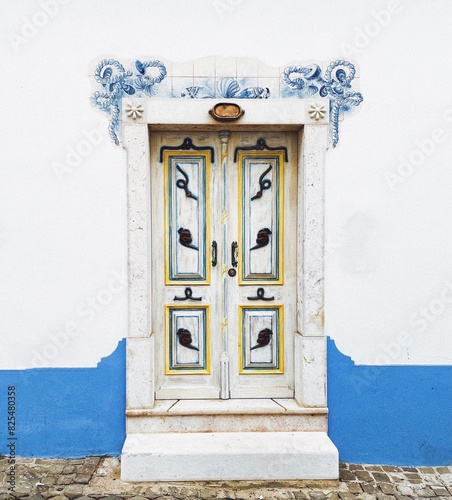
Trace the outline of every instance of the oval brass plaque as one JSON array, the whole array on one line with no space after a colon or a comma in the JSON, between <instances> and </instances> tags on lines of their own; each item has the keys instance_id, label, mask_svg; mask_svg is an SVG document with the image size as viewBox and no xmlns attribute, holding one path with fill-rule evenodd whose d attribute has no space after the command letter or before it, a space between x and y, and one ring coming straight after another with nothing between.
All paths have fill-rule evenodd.
<instances>
[{"instance_id":1,"label":"oval brass plaque","mask_svg":"<svg viewBox=\"0 0 452 500\"><path fill-rule=\"evenodd\" d=\"M233 121L238 119L244 114L244 110L238 105L234 103L217 103L210 111L209 109L209 114L215 119L219 121Z\"/></svg>"}]
</instances>

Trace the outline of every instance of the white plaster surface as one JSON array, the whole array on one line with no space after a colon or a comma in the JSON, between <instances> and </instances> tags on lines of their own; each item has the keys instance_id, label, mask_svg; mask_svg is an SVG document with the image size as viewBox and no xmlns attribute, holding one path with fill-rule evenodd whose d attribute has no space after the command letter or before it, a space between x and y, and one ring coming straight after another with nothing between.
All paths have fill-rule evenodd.
<instances>
[{"instance_id":1,"label":"white plaster surface","mask_svg":"<svg viewBox=\"0 0 452 500\"><path fill-rule=\"evenodd\" d=\"M349 59L357 65L359 88L365 99L355 114L341 122L339 147L326 153L326 208L325 333L335 340L340 350L361 364L450 364L452 360L452 311L448 284L452 279L452 239L450 228L452 170L449 163L452 156L452 103L443 85L452 80L452 67L444 56L452 43L450 24L452 5L447 0L425 1L348 0L346 10L341 3L308 0L227 2L199 1L195 10L190 2L179 0L167 3L156 0L109 1L107 11L104 2L58 2L58 12L39 27L26 27L43 8L40 2L26 0L9 4L0 19L2 61L6 69L1 100L0 133L3 139L0 154L0 293L1 369L16 369L36 366L93 367L116 348L118 341L127 335L127 292L115 294L107 305L88 306L86 301L107 287L113 271L125 275L127 259L126 151L112 145L104 125L105 114L89 106L89 95L100 88L88 79L98 61L107 56L125 60L158 58L182 63L188 68L211 77L212 61L190 62L205 56L257 56L258 79L278 78L286 65L320 60L324 69L335 58ZM369 36L364 31L389 6L397 5L386 24ZM147 320L136 320L138 331L145 333ZM68 336L72 322L81 330L79 335ZM387 173L398 176L392 188L387 179ZM256 13L266 11L256 23ZM268 41L268 33L278 33Z\"/></svg>"},{"instance_id":2,"label":"white plaster surface","mask_svg":"<svg viewBox=\"0 0 452 500\"><path fill-rule=\"evenodd\" d=\"M268 433L250 432L230 432L226 433L177 434L165 433L149 435L145 434L128 435L121 458L121 479L127 481L155 481L172 480L176 481L209 480L263 480L278 479L282 480L309 479L338 479L338 454L336 448L324 432L273 432Z\"/></svg>"}]
</instances>

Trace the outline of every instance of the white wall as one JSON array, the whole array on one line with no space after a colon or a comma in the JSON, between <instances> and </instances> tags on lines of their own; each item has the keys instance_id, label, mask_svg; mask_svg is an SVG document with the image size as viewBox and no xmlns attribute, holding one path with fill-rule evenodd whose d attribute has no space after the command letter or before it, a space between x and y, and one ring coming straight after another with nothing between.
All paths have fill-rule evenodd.
<instances>
[{"instance_id":1,"label":"white wall","mask_svg":"<svg viewBox=\"0 0 452 500\"><path fill-rule=\"evenodd\" d=\"M0 24L0 48L3 66L0 125L1 148L0 177L0 330L2 337L0 368L28 368L34 366L92 366L112 352L127 330L125 274L126 270L125 151L109 142L102 112L91 107L88 97L97 87L88 74L98 60L108 56L121 60L137 58L182 61L212 55L257 57L270 65L283 66L297 60L325 62L344 57L357 65L359 79L355 85L365 97L360 109L342 123L340 145L327 153L326 215L327 219L326 330L342 351L361 364L450 364L452 360L452 233L450 229L452 169L452 101L448 87L452 74L447 48L452 47L450 24L452 5L447 0L427 1L396 0L331 2L248 0L200 0L193 2L174 0L26 0L4 2ZM421 142L432 150L427 154L416 152ZM399 167L403 158L411 160L416 167ZM77 160L72 151L78 149L84 155Z\"/></svg>"}]
</instances>

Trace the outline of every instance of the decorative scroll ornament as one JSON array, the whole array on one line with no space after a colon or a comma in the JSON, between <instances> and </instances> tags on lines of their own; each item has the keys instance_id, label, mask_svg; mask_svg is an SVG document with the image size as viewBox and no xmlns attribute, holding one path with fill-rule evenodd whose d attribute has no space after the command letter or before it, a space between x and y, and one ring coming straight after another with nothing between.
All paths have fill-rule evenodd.
<instances>
[{"instance_id":1,"label":"decorative scroll ornament","mask_svg":"<svg viewBox=\"0 0 452 500\"><path fill-rule=\"evenodd\" d=\"M109 134L116 145L119 145L119 139L117 133L120 120L120 99L125 96L129 95L142 96L150 96L154 94L154 86L162 81L166 75L166 67L159 61L135 61L133 71L126 70L121 63L113 59L103 59L97 66L94 75L97 82L101 84L104 90L94 92L91 98L91 104L110 114ZM136 119L134 115L135 113L137 118L140 110L131 110L132 118Z\"/></svg>"},{"instance_id":2,"label":"decorative scroll ornament","mask_svg":"<svg viewBox=\"0 0 452 500\"><path fill-rule=\"evenodd\" d=\"M188 189L189 179L189 178L186 172L178 165L176 165L176 169L182 174L184 178L183 179L179 179L176 181L176 185L179 189L183 189L185 192L186 197L193 198L191 199L197 200L198 198Z\"/></svg>"},{"instance_id":3,"label":"decorative scroll ornament","mask_svg":"<svg viewBox=\"0 0 452 500\"><path fill-rule=\"evenodd\" d=\"M270 165L261 175L259 178L259 189L256 194L256 195L251 198L251 201L261 198L264 191L270 189L271 185L272 185L271 180L267 179L265 179L265 175L271 171L272 167L272 165Z\"/></svg>"},{"instance_id":4,"label":"decorative scroll ornament","mask_svg":"<svg viewBox=\"0 0 452 500\"><path fill-rule=\"evenodd\" d=\"M210 152L212 164L215 162L214 148L210 146L198 146L194 145L191 138L187 136L183 141L181 145L177 146L169 146L165 145L160 148L160 162L163 162L163 155L165 150L175 151L184 150L206 151L207 150Z\"/></svg>"},{"instance_id":5,"label":"decorative scroll ornament","mask_svg":"<svg viewBox=\"0 0 452 500\"><path fill-rule=\"evenodd\" d=\"M254 247L250 248L250 251L253 250L261 248L267 246L270 240L268 235L272 234L271 230L268 228L264 228L260 230L259 229L256 240L256 244Z\"/></svg>"},{"instance_id":6,"label":"decorative scroll ornament","mask_svg":"<svg viewBox=\"0 0 452 500\"><path fill-rule=\"evenodd\" d=\"M184 293L185 296L184 297L174 296L174 300L177 301L183 301L188 300L201 301L202 299L202 297L193 297L193 293L191 288L190 287L186 287Z\"/></svg>"},{"instance_id":7,"label":"decorative scroll ornament","mask_svg":"<svg viewBox=\"0 0 452 500\"><path fill-rule=\"evenodd\" d=\"M192 344L192 336L190 331L184 328L179 328L176 333L179 339L179 343L183 346L187 348L199 351L199 348L193 345Z\"/></svg>"},{"instance_id":8,"label":"decorative scroll ornament","mask_svg":"<svg viewBox=\"0 0 452 500\"><path fill-rule=\"evenodd\" d=\"M260 348L267 346L270 342L271 341L271 337L273 334L272 330L265 328L259 332L257 340L257 344L249 350L252 350Z\"/></svg>"},{"instance_id":9,"label":"decorative scroll ornament","mask_svg":"<svg viewBox=\"0 0 452 500\"><path fill-rule=\"evenodd\" d=\"M288 163L288 156L287 147L283 146L268 146L264 138L258 138L256 145L236 147L234 151L234 162L237 162L238 152L241 151L251 151L255 150L260 151L266 150L271 151L284 151L284 161Z\"/></svg>"},{"instance_id":10,"label":"decorative scroll ornament","mask_svg":"<svg viewBox=\"0 0 452 500\"><path fill-rule=\"evenodd\" d=\"M353 106L358 106L363 100L362 93L351 91L351 81L354 79L356 71L353 64L344 60L337 60L330 63L323 77L321 76L322 69L316 64L307 67L297 66L290 66L285 69L283 73L283 80L286 85L297 92L299 98L308 98L317 95L321 97L330 97L330 136L333 147L336 147L339 139L339 122L340 114L347 111Z\"/></svg>"},{"instance_id":11,"label":"decorative scroll ornament","mask_svg":"<svg viewBox=\"0 0 452 500\"><path fill-rule=\"evenodd\" d=\"M264 288L259 288L258 287L256 296L248 296L247 299L250 300L257 300L272 301L276 298L273 296L269 297L265 297L265 292Z\"/></svg>"},{"instance_id":12,"label":"decorative scroll ornament","mask_svg":"<svg viewBox=\"0 0 452 500\"><path fill-rule=\"evenodd\" d=\"M190 248L199 251L199 248L193 245L192 244L193 239L191 233L189 229L181 228L178 231L180 244L188 248Z\"/></svg>"},{"instance_id":13,"label":"decorative scroll ornament","mask_svg":"<svg viewBox=\"0 0 452 500\"><path fill-rule=\"evenodd\" d=\"M308 66L287 66L281 76L282 84L279 92L279 83L273 90L268 87L246 86L246 79L241 80L243 88L233 76L222 77L217 80L207 78L203 80L203 85L187 87L177 97L189 98L268 99L280 93L280 97L304 99L316 97L329 97L329 109L316 103L310 105L308 112L312 120L319 121L329 112L329 133L332 146L336 146L339 140L339 119L353 107L359 106L363 99L362 94L351 90L351 85L356 73L354 65L347 60L335 60L329 64L323 76L321 67L316 64ZM127 96L144 97L152 96L157 92L158 86L167 75L165 64L157 60L134 62L131 70L126 70L119 61L112 59L105 59L99 62L93 76L103 89L93 93L91 99L92 104L110 115L108 131L113 141L119 146L118 133L121 109L120 104L122 98ZM125 111L128 117L135 119L140 118L145 110L127 104Z\"/></svg>"}]
</instances>

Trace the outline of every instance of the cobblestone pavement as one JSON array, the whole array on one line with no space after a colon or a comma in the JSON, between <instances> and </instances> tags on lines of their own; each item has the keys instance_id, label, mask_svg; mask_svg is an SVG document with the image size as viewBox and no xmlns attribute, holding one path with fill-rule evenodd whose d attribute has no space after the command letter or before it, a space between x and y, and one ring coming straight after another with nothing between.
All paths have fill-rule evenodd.
<instances>
[{"instance_id":1,"label":"cobblestone pavement","mask_svg":"<svg viewBox=\"0 0 452 500\"><path fill-rule=\"evenodd\" d=\"M263 482L249 482L137 483L128 483L120 481L120 464L118 458L104 457L89 457L84 459L18 459L16 466L16 483L14 492L8 492L8 481L11 477L7 473L8 464L6 458L0 458L0 500L14 499L53 500L84 500L93 499L118 500L122 499L139 500L174 500L197 499L271 500L275 499L298 500L351 500L355 499L402 500L423 498L452 499L452 467L404 467L346 464L340 463L340 480L315 483L306 481L292 482L267 481Z\"/></svg>"}]
</instances>

